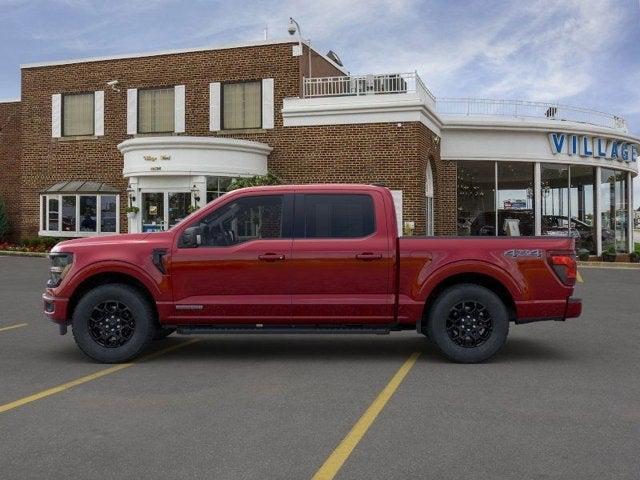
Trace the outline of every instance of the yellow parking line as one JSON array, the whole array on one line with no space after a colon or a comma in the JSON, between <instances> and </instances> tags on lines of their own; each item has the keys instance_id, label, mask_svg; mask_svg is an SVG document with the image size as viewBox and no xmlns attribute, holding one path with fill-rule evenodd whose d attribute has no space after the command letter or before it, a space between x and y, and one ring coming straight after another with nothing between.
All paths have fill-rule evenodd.
<instances>
[{"instance_id":1,"label":"yellow parking line","mask_svg":"<svg viewBox=\"0 0 640 480\"><path fill-rule=\"evenodd\" d=\"M140 362L151 359L176 350L199 341L199 339L193 339L188 341L178 344L142 357L139 361L115 365L111 367L100 370L92 374L85 376L79 378L63 384L34 394L0 406L0 414L10 410L15 409L29 403L60 393L69 389L130 367Z\"/></svg>"},{"instance_id":2,"label":"yellow parking line","mask_svg":"<svg viewBox=\"0 0 640 480\"><path fill-rule=\"evenodd\" d=\"M0 332L6 331L18 328L24 327L28 325L27 323L20 323L22 324L18 324L0 328Z\"/></svg>"},{"instance_id":3,"label":"yellow parking line","mask_svg":"<svg viewBox=\"0 0 640 480\"><path fill-rule=\"evenodd\" d=\"M579 283L583 283L583 279L580 273L578 271L577 274L577 280Z\"/></svg>"},{"instance_id":4,"label":"yellow parking line","mask_svg":"<svg viewBox=\"0 0 640 480\"><path fill-rule=\"evenodd\" d=\"M419 352L415 352L408 358L385 387L352 428L351 430L320 468L313 477L312 480L329 480L333 479L350 455L360 441L393 395L416 362L420 354Z\"/></svg>"}]
</instances>

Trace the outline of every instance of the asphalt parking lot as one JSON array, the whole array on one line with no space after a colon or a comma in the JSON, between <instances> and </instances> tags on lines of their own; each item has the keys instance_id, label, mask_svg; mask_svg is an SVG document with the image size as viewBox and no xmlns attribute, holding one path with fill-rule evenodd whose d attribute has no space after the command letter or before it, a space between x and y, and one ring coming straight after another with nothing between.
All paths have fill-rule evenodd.
<instances>
[{"instance_id":1,"label":"asphalt parking lot","mask_svg":"<svg viewBox=\"0 0 640 480\"><path fill-rule=\"evenodd\" d=\"M382 336L226 336L192 337L171 337L154 345L155 356L112 371L83 357L70 336L60 337L55 326L42 318L40 296L48 265L45 259L0 257L0 479L102 478L107 479L309 479L337 469L336 479L640 479L640 270L582 269L578 293L584 300L584 317L568 321L512 326L507 346L490 364L458 365L445 362L414 332ZM345 437L351 440L341 446L344 465L331 454ZM398 382L385 405L384 389L393 378ZM415 352L420 354L414 365L405 363ZM404 366L404 378L393 377Z\"/></svg>"}]
</instances>

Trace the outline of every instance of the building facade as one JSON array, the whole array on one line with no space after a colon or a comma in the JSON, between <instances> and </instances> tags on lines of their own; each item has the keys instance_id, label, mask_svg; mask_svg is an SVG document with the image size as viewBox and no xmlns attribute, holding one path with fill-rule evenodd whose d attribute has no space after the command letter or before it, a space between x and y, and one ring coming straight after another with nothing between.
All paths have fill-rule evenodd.
<instances>
[{"instance_id":1,"label":"building facade","mask_svg":"<svg viewBox=\"0 0 640 480\"><path fill-rule=\"evenodd\" d=\"M41 235L65 238L131 232L149 232L170 228L190 212L223 194L233 178L271 173L287 183L383 183L393 191L399 221L407 235L572 235L581 247L598 254L613 247L622 253L632 248L632 179L637 173L638 139L628 134L624 120L611 115L562 105L463 99L436 99L415 73L354 76L330 58L290 40L221 47L24 65L21 70L21 100L0 104L0 194L6 200L14 238Z\"/></svg>"}]
</instances>

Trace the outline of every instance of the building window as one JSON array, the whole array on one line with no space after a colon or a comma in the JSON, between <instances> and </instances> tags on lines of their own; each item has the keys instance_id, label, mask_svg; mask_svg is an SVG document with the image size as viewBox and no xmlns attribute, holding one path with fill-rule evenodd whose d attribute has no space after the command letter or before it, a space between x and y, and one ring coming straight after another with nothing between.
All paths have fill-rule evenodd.
<instances>
[{"instance_id":1,"label":"building window","mask_svg":"<svg viewBox=\"0 0 640 480\"><path fill-rule=\"evenodd\" d=\"M262 84L259 80L254 82L228 83L223 85L222 129L254 129L262 127Z\"/></svg>"},{"instance_id":2,"label":"building window","mask_svg":"<svg viewBox=\"0 0 640 480\"><path fill-rule=\"evenodd\" d=\"M175 128L175 90L172 86L171 88L149 89L138 90L138 133L167 133L174 132Z\"/></svg>"},{"instance_id":3,"label":"building window","mask_svg":"<svg viewBox=\"0 0 640 480\"><path fill-rule=\"evenodd\" d=\"M602 168L601 173L600 198L602 229L602 247L603 253L613 249L617 252L624 252L628 251L628 219L627 202L628 190L627 173L625 172Z\"/></svg>"},{"instance_id":4,"label":"building window","mask_svg":"<svg viewBox=\"0 0 640 480\"><path fill-rule=\"evenodd\" d=\"M483 161L459 161L457 165L457 213L458 235L491 236L496 235L495 197L496 167L495 162Z\"/></svg>"},{"instance_id":5,"label":"building window","mask_svg":"<svg viewBox=\"0 0 640 480\"><path fill-rule=\"evenodd\" d=\"M502 236L532 236L535 232L534 203L534 164L527 162L498 162L498 171L497 175L498 185L497 204L498 208L497 223L498 234Z\"/></svg>"},{"instance_id":6,"label":"building window","mask_svg":"<svg viewBox=\"0 0 640 480\"><path fill-rule=\"evenodd\" d=\"M229 185L230 185L233 179L232 177L228 177L208 176L206 182L206 199L207 203L212 201L226 193L227 193Z\"/></svg>"},{"instance_id":7,"label":"building window","mask_svg":"<svg viewBox=\"0 0 640 480\"><path fill-rule=\"evenodd\" d=\"M63 95L62 136L88 136L94 134L94 121L95 117L94 112L95 104L93 91L92 93L68 94Z\"/></svg>"},{"instance_id":8,"label":"building window","mask_svg":"<svg viewBox=\"0 0 640 480\"><path fill-rule=\"evenodd\" d=\"M596 194L596 187L595 180L596 176L594 167L575 165L570 166L570 185L569 208L570 213L572 234L576 240L576 248L589 250L590 253L597 254L597 249L596 241L597 235L597 230L595 218L594 202Z\"/></svg>"},{"instance_id":9,"label":"building window","mask_svg":"<svg viewBox=\"0 0 640 480\"><path fill-rule=\"evenodd\" d=\"M119 221L119 205L118 196L114 194L97 194L93 195L79 194L42 194L41 199L41 228L40 235L63 237L75 237L88 236L105 233L117 233Z\"/></svg>"},{"instance_id":10,"label":"building window","mask_svg":"<svg viewBox=\"0 0 640 480\"><path fill-rule=\"evenodd\" d=\"M566 236L570 235L569 218L569 165L542 163L540 167L541 183L541 235Z\"/></svg>"},{"instance_id":11,"label":"building window","mask_svg":"<svg viewBox=\"0 0 640 480\"><path fill-rule=\"evenodd\" d=\"M426 174L425 196L426 198L426 236L434 236L434 187L433 174L430 161L427 165Z\"/></svg>"}]
</instances>

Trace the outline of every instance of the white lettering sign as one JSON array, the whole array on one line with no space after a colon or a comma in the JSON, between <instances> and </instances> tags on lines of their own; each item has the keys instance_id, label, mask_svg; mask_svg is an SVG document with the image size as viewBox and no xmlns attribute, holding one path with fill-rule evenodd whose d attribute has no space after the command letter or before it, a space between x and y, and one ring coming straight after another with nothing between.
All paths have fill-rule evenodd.
<instances>
[{"instance_id":1,"label":"white lettering sign","mask_svg":"<svg viewBox=\"0 0 640 480\"><path fill-rule=\"evenodd\" d=\"M604 158L610 160L615 160L627 162L637 162L640 149L639 144L613 138L596 137L585 135L581 135L553 132L548 135L552 152L555 156L557 154L578 155L584 157Z\"/></svg>"}]
</instances>

